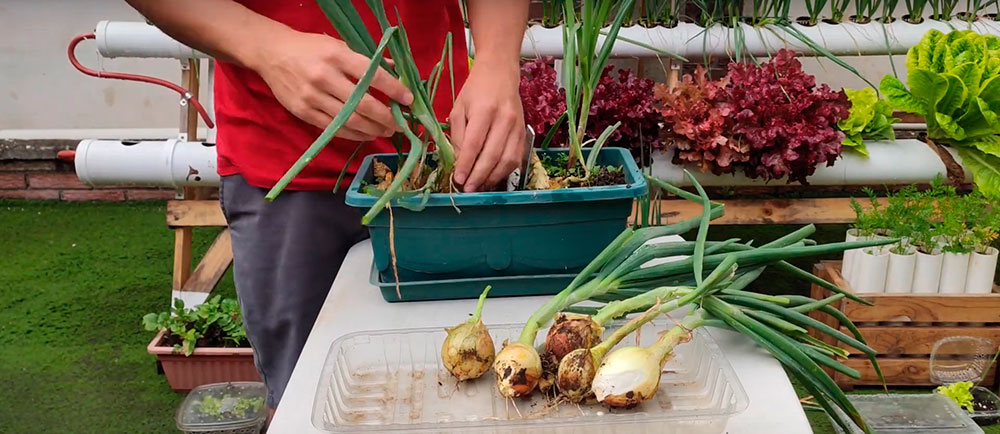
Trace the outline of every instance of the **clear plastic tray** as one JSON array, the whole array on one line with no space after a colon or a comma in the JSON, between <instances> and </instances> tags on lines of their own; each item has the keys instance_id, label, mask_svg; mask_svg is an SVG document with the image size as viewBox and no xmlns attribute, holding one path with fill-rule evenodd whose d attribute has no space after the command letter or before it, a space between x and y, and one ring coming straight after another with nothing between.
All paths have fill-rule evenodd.
<instances>
[{"instance_id":1,"label":"clear plastic tray","mask_svg":"<svg viewBox=\"0 0 1000 434\"><path fill-rule=\"evenodd\" d=\"M495 391L495 379L491 371L475 381L459 384L443 368L440 361L440 347L446 335L441 327L403 330L353 333L337 339L331 346L314 402L312 423L319 430L332 433L355 432L417 432L578 433L585 425L589 433L632 433L723 434L728 418L746 409L748 398L734 371L709 333L702 329L697 330L692 341L676 348L674 357L665 366L656 397L631 410L614 411L597 404L561 404L555 407L537 392L529 399L505 400ZM653 344L659 333L674 325L666 318L644 326L639 335L641 345ZM498 348L505 339L516 340L522 325L490 325L493 339ZM635 337L631 336L621 345L635 345ZM545 335L544 329L539 335L538 345Z\"/></svg>"},{"instance_id":2,"label":"clear plastic tray","mask_svg":"<svg viewBox=\"0 0 1000 434\"><path fill-rule=\"evenodd\" d=\"M847 395L849 399L875 432L883 434L897 433L902 434L979 434L984 433L969 416L950 399L940 394L933 393L929 394L902 394L898 395L884 394L862 395ZM862 434L861 429L853 428L849 434ZM833 423L836 433L841 434L845 432Z\"/></svg>"}]
</instances>

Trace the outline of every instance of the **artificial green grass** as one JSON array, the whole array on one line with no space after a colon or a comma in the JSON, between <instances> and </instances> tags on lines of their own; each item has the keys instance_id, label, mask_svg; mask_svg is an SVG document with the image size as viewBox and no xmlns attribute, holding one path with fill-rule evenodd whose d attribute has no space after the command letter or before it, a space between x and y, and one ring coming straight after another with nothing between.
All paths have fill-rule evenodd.
<instances>
[{"instance_id":1,"label":"artificial green grass","mask_svg":"<svg viewBox=\"0 0 1000 434\"><path fill-rule=\"evenodd\" d=\"M155 369L155 358L144 351L153 334L142 329L139 318L147 312L167 310L170 295L173 234L166 226L163 203L82 204L76 203L0 201L0 306L0 433L177 433L173 420L174 412L184 396L173 392ZM789 232L794 226L713 226L708 235L715 240L731 238L756 239L756 246ZM771 293L806 293L809 285L766 272L755 284L755 290ZM811 238L821 242L842 241L845 226L822 226ZM208 246L219 229L195 229L194 248L196 259ZM817 434L833 433L824 413L806 412ZM231 272L226 275L215 293L234 296ZM811 259L796 264L811 270ZM993 427L987 433L1000 434L1000 428Z\"/></svg>"},{"instance_id":2,"label":"artificial green grass","mask_svg":"<svg viewBox=\"0 0 1000 434\"><path fill-rule=\"evenodd\" d=\"M172 417L183 396L170 390L164 378L156 373L155 358L144 350L153 335L141 328L140 319L143 313L166 310L170 301L173 234L165 225L165 208L162 203L94 204L0 202L0 329L0 432L21 433L61 432L76 433L175 433ZM218 229L195 230L194 249L198 256L208 247ZM231 275L226 277L217 292L234 295Z\"/></svg>"}]
</instances>

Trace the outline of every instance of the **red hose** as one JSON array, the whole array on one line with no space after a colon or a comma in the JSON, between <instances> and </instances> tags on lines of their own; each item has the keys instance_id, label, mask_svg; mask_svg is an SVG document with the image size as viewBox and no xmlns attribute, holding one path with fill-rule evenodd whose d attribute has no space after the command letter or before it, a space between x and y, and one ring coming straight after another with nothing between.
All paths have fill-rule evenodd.
<instances>
[{"instance_id":1,"label":"red hose","mask_svg":"<svg viewBox=\"0 0 1000 434\"><path fill-rule=\"evenodd\" d=\"M171 82L154 77L126 73L106 72L98 71L90 69L82 65L75 56L75 50L77 45L84 40L91 39L96 39L95 33L91 32L78 35L72 39L68 47L68 57L71 64L82 73L93 77L134 81L154 84L171 89L180 94L183 99L188 101L193 105L209 128L214 128L214 123L211 119L208 113L198 100L186 89Z\"/></svg>"},{"instance_id":2,"label":"red hose","mask_svg":"<svg viewBox=\"0 0 1000 434\"><path fill-rule=\"evenodd\" d=\"M75 161L75 150L63 150L62 151L58 151L57 155L57 159L66 162L70 163Z\"/></svg>"}]
</instances>

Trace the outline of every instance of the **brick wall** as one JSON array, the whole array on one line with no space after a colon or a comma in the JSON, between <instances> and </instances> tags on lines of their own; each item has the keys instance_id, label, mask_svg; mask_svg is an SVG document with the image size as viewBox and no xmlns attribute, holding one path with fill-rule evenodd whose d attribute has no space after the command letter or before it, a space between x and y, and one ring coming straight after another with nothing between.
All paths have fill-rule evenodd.
<instances>
[{"instance_id":1,"label":"brick wall","mask_svg":"<svg viewBox=\"0 0 1000 434\"><path fill-rule=\"evenodd\" d=\"M0 199L54 200L71 201L141 201L174 199L175 191L171 189L143 188L124 186L112 186L96 188L89 187L81 183L75 173L73 164L61 161L56 158L57 151L68 149L74 149L78 141L72 140L20 140L0 139Z\"/></svg>"}]
</instances>

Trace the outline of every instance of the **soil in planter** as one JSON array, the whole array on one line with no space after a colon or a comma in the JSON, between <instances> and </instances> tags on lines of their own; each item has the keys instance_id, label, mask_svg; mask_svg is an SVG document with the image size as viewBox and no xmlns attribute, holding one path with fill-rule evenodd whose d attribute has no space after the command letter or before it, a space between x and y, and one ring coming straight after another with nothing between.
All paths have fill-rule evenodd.
<instances>
[{"instance_id":1,"label":"soil in planter","mask_svg":"<svg viewBox=\"0 0 1000 434\"><path fill-rule=\"evenodd\" d=\"M570 182L568 188L581 187L589 187L618 185L625 184L625 177L623 167L607 166L596 166L594 171L586 182ZM571 171L566 170L568 163L568 154L564 153L557 154L546 154L541 156L541 162L549 177L554 178L581 178L585 175L583 169L579 164Z\"/></svg>"},{"instance_id":2,"label":"soil in planter","mask_svg":"<svg viewBox=\"0 0 1000 434\"><path fill-rule=\"evenodd\" d=\"M239 342L235 343L230 339L225 339L223 329L220 327L213 325L206 331L205 336L199 339L196 344L195 348L205 347L208 348L250 348L249 340L244 339ZM164 346L176 346L183 345L183 337L168 332L164 337Z\"/></svg>"},{"instance_id":3,"label":"soil in planter","mask_svg":"<svg viewBox=\"0 0 1000 434\"><path fill-rule=\"evenodd\" d=\"M544 154L540 156L542 166L550 179L550 189L563 188L593 187L600 186L621 185L626 183L624 168L620 166L596 166L590 177L585 181L577 181L572 178L583 178L584 173L580 164L572 170L565 170L568 163L568 153ZM395 173L391 168L377 159L374 160L373 168L374 182L362 185L362 191L377 196L389 188L394 179ZM424 185L429 175L433 170L433 163L428 161L429 165L424 163L422 172L416 178L416 183L412 177L403 182L402 191L414 191L414 185ZM505 183L501 183L489 191L506 191Z\"/></svg>"}]
</instances>

